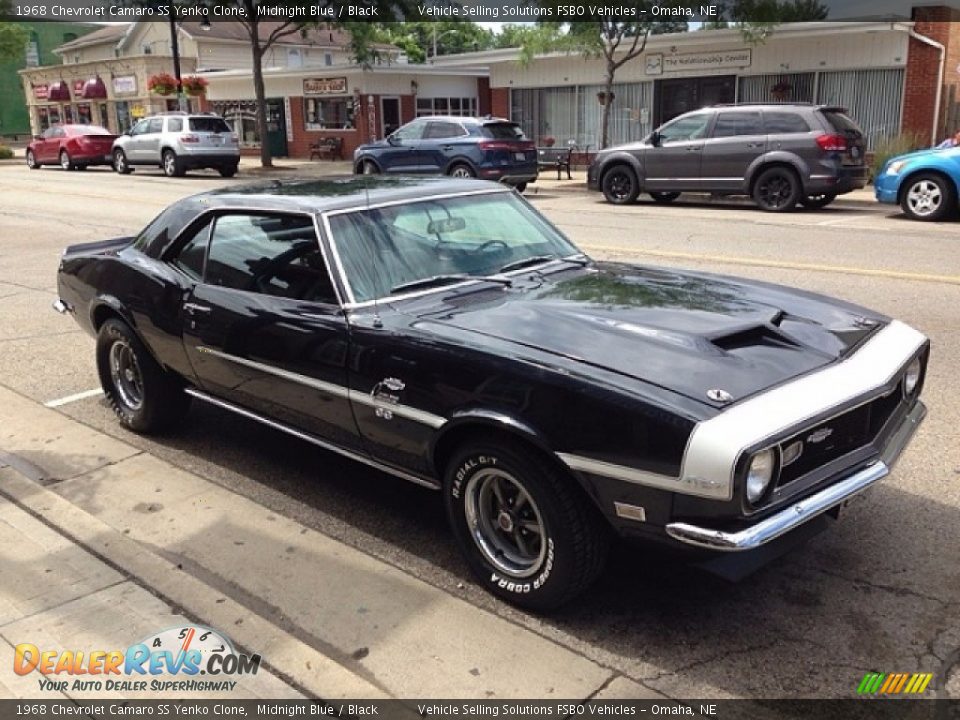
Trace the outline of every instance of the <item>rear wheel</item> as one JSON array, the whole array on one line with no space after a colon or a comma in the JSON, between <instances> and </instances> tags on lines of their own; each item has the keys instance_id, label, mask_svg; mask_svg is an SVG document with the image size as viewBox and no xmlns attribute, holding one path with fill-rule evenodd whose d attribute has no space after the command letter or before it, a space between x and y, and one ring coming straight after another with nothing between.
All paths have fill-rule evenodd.
<instances>
[{"instance_id":1,"label":"rear wheel","mask_svg":"<svg viewBox=\"0 0 960 720\"><path fill-rule=\"evenodd\" d=\"M677 192L649 192L650 196L655 202L663 204L671 203L679 197L681 193Z\"/></svg>"},{"instance_id":2,"label":"rear wheel","mask_svg":"<svg viewBox=\"0 0 960 720\"><path fill-rule=\"evenodd\" d=\"M129 174L131 171L125 152L121 149L117 149L114 153L113 158L113 167L116 172L120 174Z\"/></svg>"},{"instance_id":3,"label":"rear wheel","mask_svg":"<svg viewBox=\"0 0 960 720\"><path fill-rule=\"evenodd\" d=\"M514 186L517 191L522 194L526 190L527 186L527 182L523 182Z\"/></svg>"},{"instance_id":4,"label":"rear wheel","mask_svg":"<svg viewBox=\"0 0 960 720\"><path fill-rule=\"evenodd\" d=\"M164 151L161 158L163 171L167 177L180 177L185 173L181 162L174 151L168 149Z\"/></svg>"},{"instance_id":5,"label":"rear wheel","mask_svg":"<svg viewBox=\"0 0 960 720\"><path fill-rule=\"evenodd\" d=\"M178 381L160 367L127 324L117 319L108 319L100 329L97 338L96 355L98 372L103 390L115 413L125 427L139 433L148 433L163 430L181 418L189 407L189 398Z\"/></svg>"},{"instance_id":6,"label":"rear wheel","mask_svg":"<svg viewBox=\"0 0 960 720\"><path fill-rule=\"evenodd\" d=\"M59 156L59 163L62 169L67 171L72 170L76 167L75 166L69 155L69 153L65 150L61 150Z\"/></svg>"},{"instance_id":7,"label":"rear wheel","mask_svg":"<svg viewBox=\"0 0 960 720\"><path fill-rule=\"evenodd\" d=\"M800 182L795 172L785 167L772 167L762 172L754 184L753 195L754 202L763 210L770 212L784 212L794 209L801 196Z\"/></svg>"},{"instance_id":8,"label":"rear wheel","mask_svg":"<svg viewBox=\"0 0 960 720\"><path fill-rule=\"evenodd\" d=\"M957 202L957 196L954 187L943 177L935 174L925 173L911 178L907 184L902 194L901 207L906 215L912 219L924 221L940 221L956 210Z\"/></svg>"},{"instance_id":9,"label":"rear wheel","mask_svg":"<svg viewBox=\"0 0 960 720\"><path fill-rule=\"evenodd\" d=\"M476 173L470 166L463 163L460 163L453 166L448 173L450 177L464 179L476 177Z\"/></svg>"},{"instance_id":10,"label":"rear wheel","mask_svg":"<svg viewBox=\"0 0 960 720\"><path fill-rule=\"evenodd\" d=\"M635 173L631 168L625 165L616 165L604 174L602 184L602 191L607 202L619 205L634 203L639 195L639 183Z\"/></svg>"},{"instance_id":11,"label":"rear wheel","mask_svg":"<svg viewBox=\"0 0 960 720\"><path fill-rule=\"evenodd\" d=\"M835 193L827 193L825 194L813 195L805 196L800 198L800 204L809 209L820 209L825 207L834 201L837 196Z\"/></svg>"},{"instance_id":12,"label":"rear wheel","mask_svg":"<svg viewBox=\"0 0 960 720\"><path fill-rule=\"evenodd\" d=\"M222 177L229 178L235 176L238 170L238 166L234 165L224 166L217 169Z\"/></svg>"},{"instance_id":13,"label":"rear wheel","mask_svg":"<svg viewBox=\"0 0 960 720\"><path fill-rule=\"evenodd\" d=\"M40 166L36 159L36 157L33 150L27 150L26 155L26 163L29 169L39 169Z\"/></svg>"},{"instance_id":14,"label":"rear wheel","mask_svg":"<svg viewBox=\"0 0 960 720\"><path fill-rule=\"evenodd\" d=\"M609 544L608 533L601 520L572 478L547 464L522 445L508 441L466 443L453 457L446 470L444 493L447 513L462 553L481 584L489 591L516 605L536 610L545 611L561 606L589 587L603 569Z\"/></svg>"}]
</instances>

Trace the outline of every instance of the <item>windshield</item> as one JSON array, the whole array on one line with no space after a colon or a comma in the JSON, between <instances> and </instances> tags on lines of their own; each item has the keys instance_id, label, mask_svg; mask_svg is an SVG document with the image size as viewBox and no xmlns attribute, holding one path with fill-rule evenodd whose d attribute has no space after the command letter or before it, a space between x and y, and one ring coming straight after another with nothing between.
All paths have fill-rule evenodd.
<instances>
[{"instance_id":1,"label":"windshield","mask_svg":"<svg viewBox=\"0 0 960 720\"><path fill-rule=\"evenodd\" d=\"M557 258L577 255L581 252L514 193L496 192L491 194L439 198L329 216L331 233L356 303L390 295L391 289L437 276L452 275L482 276L498 273L505 267L526 259L542 256Z\"/></svg>"}]
</instances>

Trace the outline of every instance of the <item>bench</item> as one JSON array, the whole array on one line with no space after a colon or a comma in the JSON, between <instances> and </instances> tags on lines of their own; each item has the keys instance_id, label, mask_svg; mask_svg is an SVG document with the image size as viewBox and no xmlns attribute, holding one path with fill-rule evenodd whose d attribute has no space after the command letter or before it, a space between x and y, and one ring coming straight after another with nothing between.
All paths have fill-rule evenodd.
<instances>
[{"instance_id":1,"label":"bench","mask_svg":"<svg viewBox=\"0 0 960 720\"><path fill-rule=\"evenodd\" d=\"M343 139L338 137L323 138L310 146L310 159L319 158L328 159L332 160L337 159L342 159L342 153Z\"/></svg>"},{"instance_id":2,"label":"bench","mask_svg":"<svg viewBox=\"0 0 960 720\"><path fill-rule=\"evenodd\" d=\"M573 145L566 148L560 147L537 147L538 168L546 170L556 169L557 173L557 179L561 180L561 171L565 169L568 179L572 179L571 170L571 160L574 149Z\"/></svg>"}]
</instances>

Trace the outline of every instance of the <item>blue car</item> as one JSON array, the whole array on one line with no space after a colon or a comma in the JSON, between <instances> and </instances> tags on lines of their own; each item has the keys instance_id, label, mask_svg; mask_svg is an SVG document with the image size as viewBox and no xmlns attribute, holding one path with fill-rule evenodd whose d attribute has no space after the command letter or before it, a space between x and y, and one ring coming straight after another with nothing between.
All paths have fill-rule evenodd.
<instances>
[{"instance_id":1,"label":"blue car","mask_svg":"<svg viewBox=\"0 0 960 720\"><path fill-rule=\"evenodd\" d=\"M483 118L431 116L419 118L401 127L383 140L362 145L354 151L353 166L354 174L439 174L465 178L477 178L502 182L514 186L522 193L528 183L536 180L538 172L536 145L525 136L518 124L499 118Z\"/></svg>"},{"instance_id":2,"label":"blue car","mask_svg":"<svg viewBox=\"0 0 960 720\"><path fill-rule=\"evenodd\" d=\"M928 149L897 156L888 161L875 179L875 195L879 202L900 205L904 213L913 220L938 221L956 214L960 184L960 147L945 149Z\"/></svg>"}]
</instances>

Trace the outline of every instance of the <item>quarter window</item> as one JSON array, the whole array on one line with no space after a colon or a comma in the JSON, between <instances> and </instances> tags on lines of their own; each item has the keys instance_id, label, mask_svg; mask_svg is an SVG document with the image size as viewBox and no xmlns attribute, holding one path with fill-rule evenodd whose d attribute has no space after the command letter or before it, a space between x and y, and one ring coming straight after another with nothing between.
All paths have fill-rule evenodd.
<instances>
[{"instance_id":1,"label":"quarter window","mask_svg":"<svg viewBox=\"0 0 960 720\"><path fill-rule=\"evenodd\" d=\"M764 129L760 112L720 112L717 117L713 132L713 137L717 138L743 136L764 135Z\"/></svg>"},{"instance_id":2,"label":"quarter window","mask_svg":"<svg viewBox=\"0 0 960 720\"><path fill-rule=\"evenodd\" d=\"M460 137L467 134L462 126L457 123L438 121L432 121L427 123L427 127L424 136L425 139L438 139Z\"/></svg>"},{"instance_id":3,"label":"quarter window","mask_svg":"<svg viewBox=\"0 0 960 720\"><path fill-rule=\"evenodd\" d=\"M336 302L334 289L319 246L312 218L296 215L226 215L217 219L213 229L204 277L206 283L228 288L305 301L332 304Z\"/></svg>"},{"instance_id":4,"label":"quarter window","mask_svg":"<svg viewBox=\"0 0 960 720\"><path fill-rule=\"evenodd\" d=\"M804 118L798 114L786 112L764 112L764 119L766 132L770 134L781 134L804 133L810 131L810 127Z\"/></svg>"}]
</instances>

